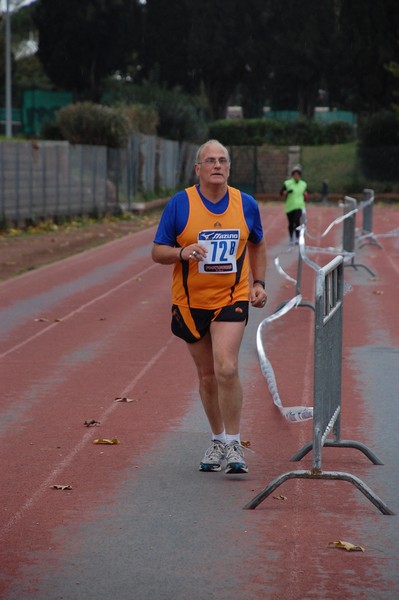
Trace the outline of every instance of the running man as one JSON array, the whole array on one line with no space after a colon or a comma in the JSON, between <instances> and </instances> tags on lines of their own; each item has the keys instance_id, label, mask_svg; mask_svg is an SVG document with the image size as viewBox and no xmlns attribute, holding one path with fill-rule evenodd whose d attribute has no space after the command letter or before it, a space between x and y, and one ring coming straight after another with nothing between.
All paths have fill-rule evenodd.
<instances>
[{"instance_id":1,"label":"running man","mask_svg":"<svg viewBox=\"0 0 399 600\"><path fill-rule=\"evenodd\" d=\"M243 394L238 372L238 355L248 317L249 303L258 308L263 308L268 300L265 289L266 249L258 206L254 198L228 185L230 162L228 150L216 140L209 140L198 149L195 164L195 172L199 180L199 184L176 193L165 206L154 240L152 257L155 262L166 265L174 264L172 287L172 332L185 341L198 372L200 397L211 429L211 443L200 463L200 471L220 471L224 462L226 473L248 473L240 437L240 428Z\"/></svg>"}]
</instances>

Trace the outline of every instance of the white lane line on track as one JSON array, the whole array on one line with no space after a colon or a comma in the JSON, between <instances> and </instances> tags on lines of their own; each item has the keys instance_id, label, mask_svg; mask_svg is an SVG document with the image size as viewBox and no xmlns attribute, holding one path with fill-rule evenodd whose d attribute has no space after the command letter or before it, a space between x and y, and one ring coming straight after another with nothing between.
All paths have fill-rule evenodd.
<instances>
[{"instance_id":1,"label":"white lane line on track","mask_svg":"<svg viewBox=\"0 0 399 600\"><path fill-rule=\"evenodd\" d=\"M92 299L66 315L60 318L60 321L64 322L100 300L105 298L142 276L154 268L158 266L154 263L140 272L135 274L134 276L126 280L102 294ZM1 354L0 355L0 359L5 357L46 333L58 325L58 323L53 323L40 331L14 346Z\"/></svg>"},{"instance_id":2,"label":"white lane line on track","mask_svg":"<svg viewBox=\"0 0 399 600\"><path fill-rule=\"evenodd\" d=\"M385 255L387 262L389 262L393 269L398 275L399 273L399 267L397 263L395 263L393 259L384 247L383 246L383 251Z\"/></svg>"},{"instance_id":3,"label":"white lane line on track","mask_svg":"<svg viewBox=\"0 0 399 600\"><path fill-rule=\"evenodd\" d=\"M18 523L25 514L44 493L52 485L56 483L57 479L60 475L71 463L78 454L93 437L93 431L88 431L63 460L53 469L42 483L24 504L9 520L0 530L0 540ZM150 361L146 365L120 393L121 398L127 396L144 375L152 368L167 350L175 339L172 335L164 346L160 348ZM100 421L103 423L109 416L120 404L113 402L100 416Z\"/></svg>"}]
</instances>

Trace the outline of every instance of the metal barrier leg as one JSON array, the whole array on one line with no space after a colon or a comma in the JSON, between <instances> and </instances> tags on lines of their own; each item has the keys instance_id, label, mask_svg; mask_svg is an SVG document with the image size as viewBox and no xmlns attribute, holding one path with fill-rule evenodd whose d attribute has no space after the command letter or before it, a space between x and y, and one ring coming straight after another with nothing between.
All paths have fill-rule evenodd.
<instances>
[{"instance_id":1,"label":"metal barrier leg","mask_svg":"<svg viewBox=\"0 0 399 600\"><path fill-rule=\"evenodd\" d=\"M380 249L382 249L382 245L376 240L373 234L374 233L368 233L363 243L359 244L359 249L360 249L367 245L371 245L376 246Z\"/></svg>"},{"instance_id":2,"label":"metal barrier leg","mask_svg":"<svg viewBox=\"0 0 399 600\"><path fill-rule=\"evenodd\" d=\"M359 268L357 267L361 267L368 271L371 276L373 277L377 276L376 275L370 268L363 264L355 263L354 264L353 258L352 261L350 263L344 264L344 267L351 267L355 269L356 270Z\"/></svg>"},{"instance_id":3,"label":"metal barrier leg","mask_svg":"<svg viewBox=\"0 0 399 600\"><path fill-rule=\"evenodd\" d=\"M250 501L244 508L247 509L254 509L264 500L278 487L288 479L305 477L303 475L309 471L297 471L293 471L287 472L279 476L273 480Z\"/></svg>"},{"instance_id":4,"label":"metal barrier leg","mask_svg":"<svg viewBox=\"0 0 399 600\"><path fill-rule=\"evenodd\" d=\"M299 461L310 452L313 448L313 442L309 442L301 449L290 458L290 462L295 462Z\"/></svg>"},{"instance_id":5,"label":"metal barrier leg","mask_svg":"<svg viewBox=\"0 0 399 600\"><path fill-rule=\"evenodd\" d=\"M371 449L361 442L356 441L352 440L345 440L333 441L331 440L324 443L324 447L337 447L354 448L360 450L373 464L378 465L382 465L384 464Z\"/></svg>"},{"instance_id":6,"label":"metal barrier leg","mask_svg":"<svg viewBox=\"0 0 399 600\"><path fill-rule=\"evenodd\" d=\"M324 442L324 447L330 447L353 448L360 450L373 464L378 465L382 465L384 464L377 456L374 452L363 443L352 440L344 440L334 441L328 440ZM301 449L290 458L290 462L296 462L300 461L303 457L311 451L313 447L313 442L309 442Z\"/></svg>"},{"instance_id":7,"label":"metal barrier leg","mask_svg":"<svg viewBox=\"0 0 399 600\"><path fill-rule=\"evenodd\" d=\"M315 479L338 480L348 481L354 485L385 515L393 515L395 514L364 482L354 475L344 472L337 472L331 471L316 473L300 470L287 472L279 476L272 481L243 508L248 509L254 509L274 491L278 487L287 480L296 478L301 479Z\"/></svg>"}]
</instances>

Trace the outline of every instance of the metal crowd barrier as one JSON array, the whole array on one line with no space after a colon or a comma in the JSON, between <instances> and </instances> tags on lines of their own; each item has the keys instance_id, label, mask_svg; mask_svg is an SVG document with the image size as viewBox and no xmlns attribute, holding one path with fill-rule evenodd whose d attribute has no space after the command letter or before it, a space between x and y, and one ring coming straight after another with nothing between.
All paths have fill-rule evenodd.
<instances>
[{"instance_id":1,"label":"metal crowd barrier","mask_svg":"<svg viewBox=\"0 0 399 600\"><path fill-rule=\"evenodd\" d=\"M382 247L376 239L373 232L373 215L374 201L375 197L374 194L374 190L365 188L363 191L363 200L360 206L363 213L363 217L362 228L360 238L364 241L358 246L361 248L366 245L374 245L381 249Z\"/></svg>"},{"instance_id":2,"label":"metal crowd barrier","mask_svg":"<svg viewBox=\"0 0 399 600\"><path fill-rule=\"evenodd\" d=\"M345 253L352 253L350 260L345 262L344 266L350 266L356 270L361 267L368 271L371 276L375 277L375 273L368 267L366 265L355 262L355 250L356 228L356 214L358 211L357 204L357 200L348 196L345 196L343 206L345 219L343 221L343 239L342 248Z\"/></svg>"},{"instance_id":3,"label":"metal crowd barrier","mask_svg":"<svg viewBox=\"0 0 399 600\"><path fill-rule=\"evenodd\" d=\"M362 201L357 207L356 212L363 212L363 218L362 227L360 233L357 237L358 247L361 248L365 245L374 245L381 249L382 248L381 244L377 241L377 238L382 238L397 237L399 234L399 229L398 227L390 231L376 234L373 231L373 213L375 196L374 195L374 190L365 188L363 191L363 197ZM348 243L350 248L353 233L348 231L349 238ZM351 217L353 213L350 211L347 217ZM366 266L365 268L370 272L372 272ZM343 218L347 218L345 214ZM355 265L358 266L365 266L363 265ZM354 247L354 241L353 243L353 249Z\"/></svg>"},{"instance_id":4,"label":"metal crowd barrier","mask_svg":"<svg viewBox=\"0 0 399 600\"><path fill-rule=\"evenodd\" d=\"M363 212L363 217L364 221L363 228L372 226L372 211L374 199L374 194L373 190L363 190L366 199L358 209L356 199L346 196L344 199L344 211L342 216L335 219L320 236L315 236L306 231L306 211L302 223L307 236L312 239L320 240L327 235L334 226L342 223L342 244L340 248L316 246L306 248L308 252L324 253L336 255L341 254L344 260L344 266L351 266L356 270L361 267L367 270L375 278L375 274L367 265L355 263L356 228L356 215L360 208ZM314 304L308 301L303 300L301 295L302 275L302 255L299 252L296 279L286 274L280 264L280 257L276 257L274 261L277 271L287 279L295 284L296 295L301 297L297 305L299 307L308 307L314 309ZM285 300L279 304L275 312L277 312L283 307L288 304L289 300ZM373 233L366 233L361 239L367 239ZM290 247L289 252L293 250Z\"/></svg>"},{"instance_id":5,"label":"metal crowd barrier","mask_svg":"<svg viewBox=\"0 0 399 600\"><path fill-rule=\"evenodd\" d=\"M337 256L324 267L320 267L306 257L304 239L304 230L302 227L300 239L300 251L302 258L316 273L315 314L314 394L313 419L313 441L307 444L290 459L298 462L312 449L312 470L293 470L280 475L272 481L245 506L246 509L254 509L278 487L287 480L295 478L308 479L344 480L353 484L384 514L390 515L394 514L386 505L362 480L347 472L322 471L322 447L346 447L358 449L375 464L383 464L373 452L362 443L352 440L340 440L341 398L342 344L342 321L344 281L343 276L344 261L342 256ZM333 440L327 439L332 431Z\"/></svg>"},{"instance_id":6,"label":"metal crowd barrier","mask_svg":"<svg viewBox=\"0 0 399 600\"><path fill-rule=\"evenodd\" d=\"M296 279L292 278L285 273L281 267L279 261L279 256L275 260L275 265L279 273L289 280L295 284L295 288L296 296L300 297L300 299L296 305L298 307L306 307L310 308L314 311L314 304L308 301L303 299L301 294L302 280L302 275L303 263L301 254L299 251L297 265L297 270ZM289 303L289 300L285 300L280 303L277 307L275 312L277 312Z\"/></svg>"}]
</instances>

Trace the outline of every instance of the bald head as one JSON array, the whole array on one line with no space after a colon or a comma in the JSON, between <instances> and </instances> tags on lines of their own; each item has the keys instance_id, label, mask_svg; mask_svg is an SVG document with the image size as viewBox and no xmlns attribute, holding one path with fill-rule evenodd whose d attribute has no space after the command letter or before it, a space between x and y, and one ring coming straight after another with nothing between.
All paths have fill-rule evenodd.
<instances>
[{"instance_id":1,"label":"bald head","mask_svg":"<svg viewBox=\"0 0 399 600\"><path fill-rule=\"evenodd\" d=\"M229 164L230 162L230 158L229 153L226 147L219 142L218 140L214 139L210 139L203 144L198 148L195 161L197 164L201 162L201 158L204 151L204 150L210 146L214 146L218 151L220 154L220 150L222 150L228 160Z\"/></svg>"}]
</instances>

